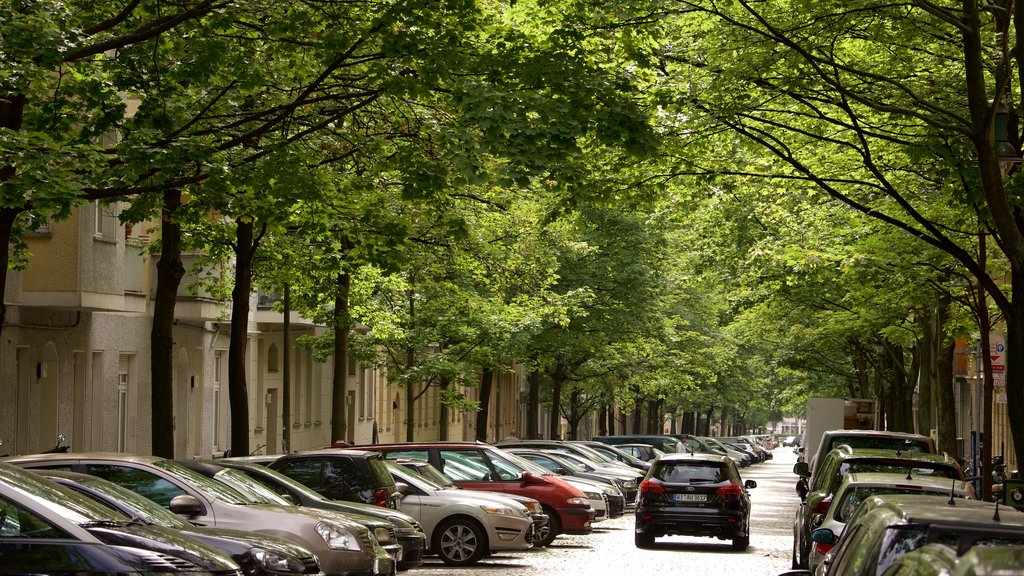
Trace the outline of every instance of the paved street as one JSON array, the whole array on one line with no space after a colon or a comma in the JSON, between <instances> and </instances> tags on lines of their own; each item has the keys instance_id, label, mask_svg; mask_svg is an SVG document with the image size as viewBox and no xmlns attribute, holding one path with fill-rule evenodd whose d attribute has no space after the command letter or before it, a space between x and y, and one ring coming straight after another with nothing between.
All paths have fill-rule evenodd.
<instances>
[{"instance_id":1,"label":"paved street","mask_svg":"<svg viewBox=\"0 0 1024 576\"><path fill-rule=\"evenodd\" d=\"M419 576L463 573L562 576L576 576L596 574L627 574L641 569L647 574L714 574L718 576L773 576L789 569L792 543L792 519L799 501L794 489L795 477L791 471L796 459L791 448L778 447L774 452L774 459L741 471L743 478L757 481L758 487L750 491L753 504L751 545L745 553L732 552L729 541L706 538L676 537L659 538L653 550L638 550L633 543L633 517L630 513L618 519L599 523L596 532L587 536L559 536L551 547L495 556L473 568L451 568L430 557L422 567L405 574Z\"/></svg>"}]
</instances>

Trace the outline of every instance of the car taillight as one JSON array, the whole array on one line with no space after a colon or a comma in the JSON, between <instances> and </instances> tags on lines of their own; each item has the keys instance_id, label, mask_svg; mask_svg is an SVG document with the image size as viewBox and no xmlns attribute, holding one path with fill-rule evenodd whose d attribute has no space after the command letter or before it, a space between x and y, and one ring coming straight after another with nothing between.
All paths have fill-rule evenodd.
<instances>
[{"instance_id":1,"label":"car taillight","mask_svg":"<svg viewBox=\"0 0 1024 576\"><path fill-rule=\"evenodd\" d=\"M651 480L646 480L641 483L639 487L639 491L643 493L665 493L665 488L659 483L655 482Z\"/></svg>"},{"instance_id":2,"label":"car taillight","mask_svg":"<svg viewBox=\"0 0 1024 576\"><path fill-rule=\"evenodd\" d=\"M811 514L826 514L831 504L831 498L825 498L816 504L811 511Z\"/></svg>"},{"instance_id":3,"label":"car taillight","mask_svg":"<svg viewBox=\"0 0 1024 576\"><path fill-rule=\"evenodd\" d=\"M834 543L824 544L826 543L816 543L816 552L823 556L829 553L830 551L835 545Z\"/></svg>"},{"instance_id":4,"label":"car taillight","mask_svg":"<svg viewBox=\"0 0 1024 576\"><path fill-rule=\"evenodd\" d=\"M738 484L734 483L729 484L716 489L716 495L726 497L737 497L741 495L742 491L742 487Z\"/></svg>"},{"instance_id":5,"label":"car taillight","mask_svg":"<svg viewBox=\"0 0 1024 576\"><path fill-rule=\"evenodd\" d=\"M376 505L384 507L388 507L389 503L388 499L388 495L384 489L378 489L374 491L374 497Z\"/></svg>"}]
</instances>

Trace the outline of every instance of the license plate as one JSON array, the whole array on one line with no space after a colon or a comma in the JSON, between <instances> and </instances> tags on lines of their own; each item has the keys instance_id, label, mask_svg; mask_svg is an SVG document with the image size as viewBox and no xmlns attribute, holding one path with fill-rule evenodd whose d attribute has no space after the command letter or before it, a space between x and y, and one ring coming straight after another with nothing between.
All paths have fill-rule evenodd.
<instances>
[{"instance_id":1,"label":"license plate","mask_svg":"<svg viewBox=\"0 0 1024 576\"><path fill-rule=\"evenodd\" d=\"M682 494L674 494L673 497L674 501L681 502L702 502L707 500L707 494L694 494L684 493Z\"/></svg>"}]
</instances>

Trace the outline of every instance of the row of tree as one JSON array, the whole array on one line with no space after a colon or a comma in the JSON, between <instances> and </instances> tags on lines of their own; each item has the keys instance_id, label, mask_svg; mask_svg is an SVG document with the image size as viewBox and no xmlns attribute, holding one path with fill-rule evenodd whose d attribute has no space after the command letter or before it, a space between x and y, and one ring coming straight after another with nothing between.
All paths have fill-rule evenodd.
<instances>
[{"instance_id":1,"label":"row of tree","mask_svg":"<svg viewBox=\"0 0 1024 576\"><path fill-rule=\"evenodd\" d=\"M895 4L864 0L850 3L644 0L471 2L458 0L112 1L5 0L0 16L0 246L0 264L13 268L27 263L20 237L40 219L60 219L83 201L127 200L126 224L159 217L159 281L152 339L154 453L171 453L170 341L183 249L203 251L208 287L233 303L229 379L233 453L248 453L244 325L254 289L287 292L289 305L335 330L303 343L336 361L335 398L341 403L348 353L382 366L405 388L408 411L429 386L439 387L446 410L480 410L461 393L515 363L529 367L529 402L546 404L565 416L572 430L595 408L658 406L658 412L717 414L751 427L792 412L811 394L847 394L880 398L892 429L914 429L911 393L940 407L916 426L939 429L940 445L955 452L952 402L953 337L985 341L997 319L1008 333L1007 391L1012 403L1024 399L1024 297L1024 220L1019 216L1020 179L1012 159L1019 147L1018 5L1004 0ZM1016 446L1024 451L1024 414L1010 410ZM339 403L332 414L333 435L344 438L344 411Z\"/></svg>"}]
</instances>

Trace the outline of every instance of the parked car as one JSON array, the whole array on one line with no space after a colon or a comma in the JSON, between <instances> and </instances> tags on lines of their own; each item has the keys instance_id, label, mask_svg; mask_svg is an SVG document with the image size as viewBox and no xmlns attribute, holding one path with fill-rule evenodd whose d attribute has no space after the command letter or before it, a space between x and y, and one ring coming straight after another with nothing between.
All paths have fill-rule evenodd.
<instances>
[{"instance_id":1,"label":"parked car","mask_svg":"<svg viewBox=\"0 0 1024 576\"><path fill-rule=\"evenodd\" d=\"M280 456L223 458L215 460L218 464L238 470L299 506L339 511L353 520L364 524L376 534L381 527L391 526L394 531L397 543L377 537L380 543L398 562L398 571L404 571L421 565L423 552L426 548L426 538L419 523L410 516L394 509L361 503L328 499L304 485L266 466Z\"/></svg>"},{"instance_id":2,"label":"parked car","mask_svg":"<svg viewBox=\"0 0 1024 576\"><path fill-rule=\"evenodd\" d=\"M148 576L164 573L233 576L241 575L238 564L214 548L169 529L141 525L72 491L33 473L9 464L0 463L0 571L5 574L90 574Z\"/></svg>"},{"instance_id":3,"label":"parked car","mask_svg":"<svg viewBox=\"0 0 1024 576\"><path fill-rule=\"evenodd\" d=\"M359 502L397 509L399 494L393 478L385 467L382 456L379 452L353 449L323 449L283 455L267 465L272 469L277 470L307 486L329 499Z\"/></svg>"},{"instance_id":4,"label":"parked car","mask_svg":"<svg viewBox=\"0 0 1024 576\"><path fill-rule=\"evenodd\" d=\"M118 453L47 453L7 458L8 462L25 468L69 470L99 476L140 494L193 521L215 526L275 535L294 541L315 553L325 574L375 576L381 573L371 535L365 527L349 521L326 521L315 517L286 510L279 506L251 504L237 491L169 460L155 456L129 455Z\"/></svg>"},{"instance_id":5,"label":"parked car","mask_svg":"<svg viewBox=\"0 0 1024 576\"><path fill-rule=\"evenodd\" d=\"M540 502L535 499L517 494L482 491L475 490L469 492L483 496L492 496L498 498L510 498L522 504L530 513L533 524L533 533L532 540L536 547L538 535L547 534L548 530L549 519ZM430 482L448 490L464 490L426 461L410 459L399 459L394 462L415 473L426 478Z\"/></svg>"},{"instance_id":6,"label":"parked car","mask_svg":"<svg viewBox=\"0 0 1024 576\"><path fill-rule=\"evenodd\" d=\"M394 462L389 462L388 469L402 486L401 510L417 519L423 526L428 539L430 552L438 555L445 564L460 566L474 564L495 551L527 549L533 545L533 522L528 510L516 501L506 498L501 501L489 496L477 495L470 491L447 490Z\"/></svg>"},{"instance_id":7,"label":"parked car","mask_svg":"<svg viewBox=\"0 0 1024 576\"><path fill-rule=\"evenodd\" d=\"M797 511L794 520L794 565L804 569L808 566L811 543L810 534L812 527L811 519L814 515L825 514L831 503L833 495L847 474L857 472L877 472L900 473L913 477L929 476L953 480L964 480L963 472L958 463L946 455L942 455L895 450L855 449L847 445L841 445L821 458L817 474L810 478L809 492ZM807 474L808 464L801 462L796 465L797 474Z\"/></svg>"},{"instance_id":8,"label":"parked car","mask_svg":"<svg viewBox=\"0 0 1024 576\"><path fill-rule=\"evenodd\" d=\"M754 463L758 463L763 462L771 458L771 453L748 437L736 436L730 437L717 437L716 440L736 449L742 451L752 454Z\"/></svg>"},{"instance_id":9,"label":"parked car","mask_svg":"<svg viewBox=\"0 0 1024 576\"><path fill-rule=\"evenodd\" d=\"M900 558L927 544L941 544L947 546L960 558L973 547L994 544L1002 546L1024 546L1024 515L1007 509L997 510L996 504L973 500L949 500L930 496L908 495L869 496L849 518L843 535L818 572L825 575L861 576L881 574L898 562ZM827 528L815 530L813 537L816 542L835 542L834 534ZM1019 564L1014 571L1019 572Z\"/></svg>"},{"instance_id":10,"label":"parked car","mask_svg":"<svg viewBox=\"0 0 1024 576\"><path fill-rule=\"evenodd\" d=\"M652 445L640 443L627 443L614 446L623 451L633 455L637 458L648 462L649 463L665 453Z\"/></svg>"},{"instance_id":11,"label":"parked car","mask_svg":"<svg viewBox=\"0 0 1024 576\"><path fill-rule=\"evenodd\" d=\"M610 459L629 466L640 471L641 476L646 474L650 467L650 463L620 449L619 447L591 440L592 441L568 441L568 443L584 445Z\"/></svg>"},{"instance_id":12,"label":"parked car","mask_svg":"<svg viewBox=\"0 0 1024 576\"><path fill-rule=\"evenodd\" d=\"M121 514L125 520L167 528L205 543L231 558L240 566L244 574L256 576L278 576L308 574L321 574L318 561L312 552L290 541L275 536L253 532L210 527L196 526L139 494L96 476L72 472L52 470L37 470L40 475L97 502Z\"/></svg>"},{"instance_id":13,"label":"parked car","mask_svg":"<svg viewBox=\"0 0 1024 576\"><path fill-rule=\"evenodd\" d=\"M726 446L720 442L710 437L696 437L696 440L704 446L704 451L725 455L732 459L736 463L738 467L748 467L752 462L751 456L742 452L733 449Z\"/></svg>"},{"instance_id":14,"label":"parked car","mask_svg":"<svg viewBox=\"0 0 1024 576\"><path fill-rule=\"evenodd\" d=\"M592 438L593 440L612 445L633 444L640 443L650 445L666 453L673 453L679 451L678 445L682 443L686 447L692 451L700 451L700 445L696 441L692 441L681 440L669 435L599 435Z\"/></svg>"},{"instance_id":15,"label":"parked car","mask_svg":"<svg viewBox=\"0 0 1024 576\"><path fill-rule=\"evenodd\" d=\"M512 456L492 445L463 442L423 442L419 443L376 445L371 449L382 452L388 459L406 458L427 461L463 488L517 494L537 499L549 517L548 534L537 534L538 545L545 546L551 543L558 534L587 534L593 531L592 523L595 512L582 492L557 477L530 472Z\"/></svg>"},{"instance_id":16,"label":"parked car","mask_svg":"<svg viewBox=\"0 0 1024 576\"><path fill-rule=\"evenodd\" d=\"M634 502L638 483L635 479L604 475L574 460L566 455L557 452L536 450L521 448L508 448L508 452L530 461L555 475L576 477L603 483L616 488L618 493L613 495L609 502L611 517L620 517L624 512L627 502Z\"/></svg>"},{"instance_id":17,"label":"parked car","mask_svg":"<svg viewBox=\"0 0 1024 576\"><path fill-rule=\"evenodd\" d=\"M968 499L972 497L973 492L966 481L951 480L923 475L912 476L890 473L855 472L847 474L837 489L826 512L811 518L811 529L827 528L838 538L842 536L847 520L863 500L872 495L904 494L924 494L946 499L953 497ZM808 567L813 572L832 548L831 544L816 543L811 546Z\"/></svg>"},{"instance_id":18,"label":"parked car","mask_svg":"<svg viewBox=\"0 0 1024 576\"><path fill-rule=\"evenodd\" d=\"M502 449L514 447L538 450L552 450L569 454L586 462L589 467L603 471L620 475L626 475L639 481L647 471L641 471L628 464L620 462L614 458L607 456L584 444L572 442L552 440L519 440L498 442L496 445Z\"/></svg>"},{"instance_id":19,"label":"parked car","mask_svg":"<svg viewBox=\"0 0 1024 576\"><path fill-rule=\"evenodd\" d=\"M905 452L919 452L935 454L936 448L934 440L928 436L912 433L869 430L842 430L826 430L822 435L818 444L816 452L812 454L804 454L801 458L808 466L806 477L794 468L794 472L800 475L796 488L799 495L804 499L807 489L807 477L813 477L817 472L822 458L832 450L841 445L846 445L853 448L876 449ZM811 450L815 449L812 443Z\"/></svg>"},{"instance_id":20,"label":"parked car","mask_svg":"<svg viewBox=\"0 0 1024 576\"><path fill-rule=\"evenodd\" d=\"M193 460L175 461L182 466L233 489L245 498L248 504L280 507L286 511L358 529L366 528L366 525L358 523L343 513L324 509L302 508L238 470L205 461ZM389 525L367 530L367 537L376 557L374 561L374 571L381 574L394 575L397 571L397 558L388 554L380 544L380 539L391 540L393 536Z\"/></svg>"},{"instance_id":21,"label":"parked car","mask_svg":"<svg viewBox=\"0 0 1024 576\"><path fill-rule=\"evenodd\" d=\"M751 505L747 490L757 487L754 480L743 481L734 462L726 456L699 454L667 454L656 461L640 486L636 510L635 544L639 549L652 547L657 537L669 535L706 536L732 540L733 550L744 550L749 546Z\"/></svg>"}]
</instances>

